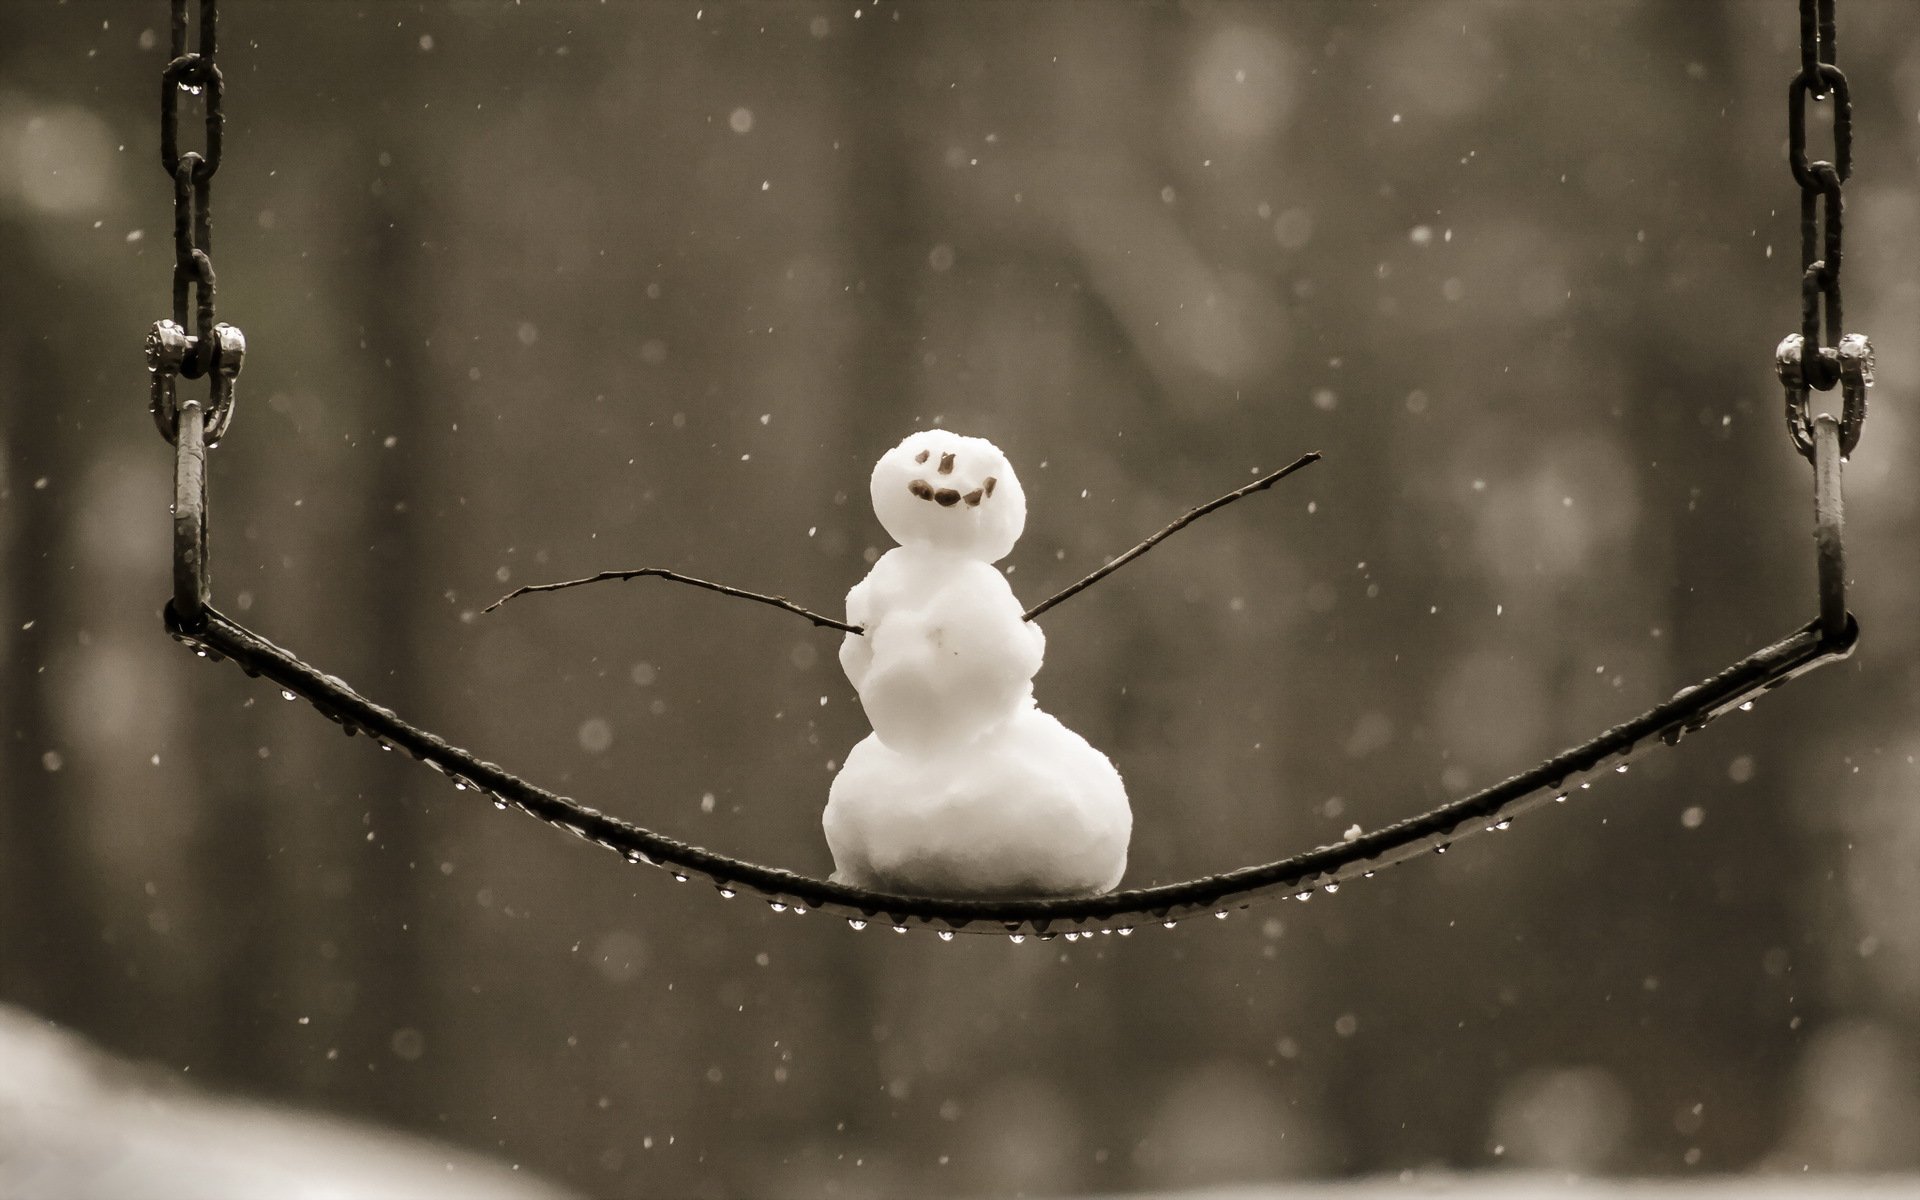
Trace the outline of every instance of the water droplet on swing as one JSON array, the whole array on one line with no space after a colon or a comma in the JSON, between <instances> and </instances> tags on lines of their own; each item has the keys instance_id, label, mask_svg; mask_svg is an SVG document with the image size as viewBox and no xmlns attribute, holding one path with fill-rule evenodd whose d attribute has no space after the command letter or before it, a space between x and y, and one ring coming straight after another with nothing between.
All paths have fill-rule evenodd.
<instances>
[{"instance_id":1,"label":"water droplet on swing","mask_svg":"<svg viewBox=\"0 0 1920 1200\"><path fill-rule=\"evenodd\" d=\"M896 934L905 934L908 930L906 925L902 924L894 924L891 928Z\"/></svg>"},{"instance_id":2,"label":"water droplet on swing","mask_svg":"<svg viewBox=\"0 0 1920 1200\"><path fill-rule=\"evenodd\" d=\"M382 751L387 752L392 752L394 748L392 744L383 741L378 743Z\"/></svg>"},{"instance_id":3,"label":"water droplet on swing","mask_svg":"<svg viewBox=\"0 0 1920 1200\"><path fill-rule=\"evenodd\" d=\"M1167 920L1162 922L1164 928L1170 930L1175 929L1177 922L1173 920Z\"/></svg>"},{"instance_id":4,"label":"water droplet on swing","mask_svg":"<svg viewBox=\"0 0 1920 1200\"><path fill-rule=\"evenodd\" d=\"M1363 873L1362 878L1372 879L1375 875L1375 871L1369 870Z\"/></svg>"},{"instance_id":5,"label":"water droplet on swing","mask_svg":"<svg viewBox=\"0 0 1920 1200\"><path fill-rule=\"evenodd\" d=\"M1336 882L1329 882L1321 889L1328 894L1338 893L1340 885Z\"/></svg>"},{"instance_id":6,"label":"water droplet on swing","mask_svg":"<svg viewBox=\"0 0 1920 1200\"><path fill-rule=\"evenodd\" d=\"M797 916L804 916L809 911L804 905L796 904L792 906L792 913Z\"/></svg>"},{"instance_id":7,"label":"water droplet on swing","mask_svg":"<svg viewBox=\"0 0 1920 1200\"><path fill-rule=\"evenodd\" d=\"M777 913L786 911L788 907L784 902L777 901L769 901L768 906L772 911Z\"/></svg>"},{"instance_id":8,"label":"water droplet on swing","mask_svg":"<svg viewBox=\"0 0 1920 1200\"><path fill-rule=\"evenodd\" d=\"M1567 793L1562 792L1555 795L1554 802L1559 803L1564 803L1568 798Z\"/></svg>"},{"instance_id":9,"label":"water droplet on swing","mask_svg":"<svg viewBox=\"0 0 1920 1200\"><path fill-rule=\"evenodd\" d=\"M736 890L730 887L724 886L720 886L716 889L721 897L725 899L733 899L737 894Z\"/></svg>"},{"instance_id":10,"label":"water droplet on swing","mask_svg":"<svg viewBox=\"0 0 1920 1200\"><path fill-rule=\"evenodd\" d=\"M1512 827L1512 818L1503 818L1491 828L1496 831L1504 831Z\"/></svg>"},{"instance_id":11,"label":"water droplet on swing","mask_svg":"<svg viewBox=\"0 0 1920 1200\"><path fill-rule=\"evenodd\" d=\"M645 853L636 849L628 849L624 856L629 863L637 865L653 865L653 860Z\"/></svg>"},{"instance_id":12,"label":"water droplet on swing","mask_svg":"<svg viewBox=\"0 0 1920 1200\"><path fill-rule=\"evenodd\" d=\"M867 921L859 918L848 918L847 921L848 926L855 931L863 931L867 926Z\"/></svg>"},{"instance_id":13,"label":"water droplet on swing","mask_svg":"<svg viewBox=\"0 0 1920 1200\"><path fill-rule=\"evenodd\" d=\"M507 802L503 799L496 797L493 802L493 806L498 810L502 811L506 810L508 806Z\"/></svg>"},{"instance_id":14,"label":"water droplet on swing","mask_svg":"<svg viewBox=\"0 0 1920 1200\"><path fill-rule=\"evenodd\" d=\"M1450 849L1450 844L1446 843L1441 843L1435 847L1436 854L1444 854Z\"/></svg>"},{"instance_id":15,"label":"water droplet on swing","mask_svg":"<svg viewBox=\"0 0 1920 1200\"><path fill-rule=\"evenodd\" d=\"M297 699L296 694L290 690L283 688L281 693L284 700L289 701L293 701Z\"/></svg>"},{"instance_id":16,"label":"water droplet on swing","mask_svg":"<svg viewBox=\"0 0 1920 1200\"><path fill-rule=\"evenodd\" d=\"M1014 933L1008 935L1011 942L1015 944L1022 944L1026 939L1026 934Z\"/></svg>"},{"instance_id":17,"label":"water droplet on swing","mask_svg":"<svg viewBox=\"0 0 1920 1200\"><path fill-rule=\"evenodd\" d=\"M1580 790L1590 790L1592 786L1592 781L1583 781L1580 785Z\"/></svg>"},{"instance_id":18,"label":"water droplet on swing","mask_svg":"<svg viewBox=\"0 0 1920 1200\"><path fill-rule=\"evenodd\" d=\"M1063 935L1067 941L1073 942L1079 940L1081 933L1073 931L1068 931Z\"/></svg>"},{"instance_id":19,"label":"water droplet on swing","mask_svg":"<svg viewBox=\"0 0 1920 1200\"><path fill-rule=\"evenodd\" d=\"M1615 768L1615 773L1620 774L1626 774L1629 770L1629 764L1622 763Z\"/></svg>"},{"instance_id":20,"label":"water droplet on swing","mask_svg":"<svg viewBox=\"0 0 1920 1200\"><path fill-rule=\"evenodd\" d=\"M456 778L453 779L453 785L457 791L464 791L469 789L469 785L464 779Z\"/></svg>"},{"instance_id":21,"label":"water droplet on swing","mask_svg":"<svg viewBox=\"0 0 1920 1200\"><path fill-rule=\"evenodd\" d=\"M1216 919L1221 920L1229 919L1229 912L1225 910L1220 910L1213 914Z\"/></svg>"},{"instance_id":22,"label":"water droplet on swing","mask_svg":"<svg viewBox=\"0 0 1920 1200\"><path fill-rule=\"evenodd\" d=\"M688 881L688 876L682 872L674 871L672 877L676 883L684 883Z\"/></svg>"},{"instance_id":23,"label":"water droplet on swing","mask_svg":"<svg viewBox=\"0 0 1920 1200\"><path fill-rule=\"evenodd\" d=\"M1754 708L1754 701L1750 700L1739 705L1739 711L1746 712L1751 712Z\"/></svg>"},{"instance_id":24,"label":"water droplet on swing","mask_svg":"<svg viewBox=\"0 0 1920 1200\"><path fill-rule=\"evenodd\" d=\"M1293 898L1302 903L1308 902L1311 898L1312 894L1310 890L1304 890L1295 893Z\"/></svg>"},{"instance_id":25,"label":"water droplet on swing","mask_svg":"<svg viewBox=\"0 0 1920 1200\"><path fill-rule=\"evenodd\" d=\"M1120 936L1124 937L1131 936L1134 931L1133 927L1121 927L1114 931Z\"/></svg>"},{"instance_id":26,"label":"water droplet on swing","mask_svg":"<svg viewBox=\"0 0 1920 1200\"><path fill-rule=\"evenodd\" d=\"M953 930L939 930L936 935L944 942L949 942L953 940L955 935Z\"/></svg>"}]
</instances>

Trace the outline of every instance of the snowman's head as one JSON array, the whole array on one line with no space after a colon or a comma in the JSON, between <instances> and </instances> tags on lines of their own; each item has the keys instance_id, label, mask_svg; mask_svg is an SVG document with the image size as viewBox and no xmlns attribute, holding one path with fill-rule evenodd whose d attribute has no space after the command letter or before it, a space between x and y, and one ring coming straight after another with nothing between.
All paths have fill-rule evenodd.
<instances>
[{"instance_id":1,"label":"snowman's head","mask_svg":"<svg viewBox=\"0 0 1920 1200\"><path fill-rule=\"evenodd\" d=\"M914 433L880 459L871 476L871 495L876 515L891 536L903 546L922 546L948 550L987 562L997 561L1010 552L1024 528L1026 504L1023 490L1006 456L988 440L933 430Z\"/></svg>"}]
</instances>

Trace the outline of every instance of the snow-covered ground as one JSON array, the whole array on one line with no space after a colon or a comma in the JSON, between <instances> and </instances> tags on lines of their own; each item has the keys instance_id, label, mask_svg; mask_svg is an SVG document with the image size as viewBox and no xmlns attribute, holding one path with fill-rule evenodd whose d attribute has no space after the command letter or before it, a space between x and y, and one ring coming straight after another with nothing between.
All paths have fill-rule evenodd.
<instances>
[{"instance_id":1,"label":"snow-covered ground","mask_svg":"<svg viewBox=\"0 0 1920 1200\"><path fill-rule=\"evenodd\" d=\"M405 1200L427 1197L459 1197L474 1200L557 1200L570 1194L506 1165L430 1142L312 1113L208 1095L153 1070L116 1060L25 1012L0 1005L0 1196L7 1200Z\"/></svg>"},{"instance_id":2,"label":"snow-covered ground","mask_svg":"<svg viewBox=\"0 0 1920 1200\"><path fill-rule=\"evenodd\" d=\"M422 1200L432 1196L470 1200L563 1200L573 1194L510 1165L430 1142L326 1116L205 1093L157 1070L123 1062L23 1011L0 1006L0 1200ZM1596 1180L1514 1171L1454 1175L1432 1173L1354 1182L1251 1185L1153 1194L1131 1193L1124 1200L1411 1200L1422 1197L1491 1200L1855 1200L1920 1196L1920 1178L1855 1176L1721 1176L1648 1180Z\"/></svg>"},{"instance_id":3,"label":"snow-covered ground","mask_svg":"<svg viewBox=\"0 0 1920 1200\"><path fill-rule=\"evenodd\" d=\"M1416 1200L1423 1197L1445 1197L1451 1200L1531 1200L1536 1197L1552 1200L1873 1200L1896 1197L1920 1197L1920 1180L1912 1177L1826 1176L1734 1176L1633 1180L1575 1180L1550 1175L1516 1172L1421 1176L1346 1183L1267 1185L1223 1188L1155 1195L1131 1194L1124 1200Z\"/></svg>"}]
</instances>

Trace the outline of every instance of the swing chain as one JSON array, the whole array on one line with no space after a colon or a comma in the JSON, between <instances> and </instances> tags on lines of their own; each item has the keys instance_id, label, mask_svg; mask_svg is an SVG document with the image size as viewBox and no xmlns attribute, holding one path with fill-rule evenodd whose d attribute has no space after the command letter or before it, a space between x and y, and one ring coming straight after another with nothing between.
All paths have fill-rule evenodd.
<instances>
[{"instance_id":1,"label":"swing chain","mask_svg":"<svg viewBox=\"0 0 1920 1200\"><path fill-rule=\"evenodd\" d=\"M1851 102L1846 78L1837 65L1836 0L1800 0L1801 64L1789 87L1789 167L1801 193L1801 330L1783 340L1776 351L1776 370L1785 390L1787 428L1797 451L1811 460L1814 456L1814 418L1808 413L1809 392L1841 386L1840 450L1847 456L1857 444L1866 409L1866 389L1873 384L1873 354L1865 336L1844 333L1841 282L1843 227L1843 186L1852 170ZM1831 101L1833 117L1833 161L1808 158L1807 99Z\"/></svg>"},{"instance_id":2,"label":"swing chain","mask_svg":"<svg viewBox=\"0 0 1920 1200\"><path fill-rule=\"evenodd\" d=\"M235 382L244 360L245 338L239 328L216 321L216 276L211 259L211 180L221 164L224 124L224 81L215 59L217 39L217 0L199 0L198 49L188 49L189 0L171 0L171 51L161 84L161 163L173 183L175 264L172 272L172 318L155 323L147 336L147 360L152 379L150 410L160 434L171 444L176 440L181 403L176 396L176 380L209 377L210 397L203 417L207 447L217 444L231 422ZM204 110L205 151L180 151L179 101L182 93L201 97ZM188 313L190 293L194 301L190 334Z\"/></svg>"}]
</instances>

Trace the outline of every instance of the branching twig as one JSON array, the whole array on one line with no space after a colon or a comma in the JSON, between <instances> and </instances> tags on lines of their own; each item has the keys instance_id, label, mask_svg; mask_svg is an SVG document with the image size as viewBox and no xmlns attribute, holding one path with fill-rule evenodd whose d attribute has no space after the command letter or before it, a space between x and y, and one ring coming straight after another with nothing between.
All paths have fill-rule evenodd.
<instances>
[{"instance_id":1,"label":"branching twig","mask_svg":"<svg viewBox=\"0 0 1920 1200\"><path fill-rule=\"evenodd\" d=\"M1284 467L1245 486L1191 510L1142 542L1070 586L1027 610L1022 619L1030 621L1067 599L1073 596L1142 555L1166 538L1201 517L1243 497L1267 489L1282 479L1320 459L1320 452L1310 452Z\"/></svg>"},{"instance_id":2,"label":"branching twig","mask_svg":"<svg viewBox=\"0 0 1920 1200\"><path fill-rule=\"evenodd\" d=\"M661 568L604 571L592 576L545 584L523 585L487 606L487 613L520 596L540 592L550 592L599 582L654 577L686 584L730 596L755 601L802 616L814 625L862 635L864 628L807 609L782 597L751 592ZM1193 521L1243 497L1267 489L1285 477L1320 459L1319 452L1310 452L1282 468L1232 492L1193 509L1147 539L1069 587L1027 610L1021 619L1029 621L1109 575Z\"/></svg>"},{"instance_id":3,"label":"branching twig","mask_svg":"<svg viewBox=\"0 0 1920 1200\"><path fill-rule=\"evenodd\" d=\"M512 599L529 593L548 592L604 581L627 580L643 577L655 577L686 584L734 597L760 602L802 616L816 626L831 628L854 634L864 633L862 627L829 617L795 604L784 597L756 593L689 576L662 568L642 568L633 570L605 571L592 576L553 583L526 585L516 589L492 603L483 611L491 612Z\"/></svg>"}]
</instances>

